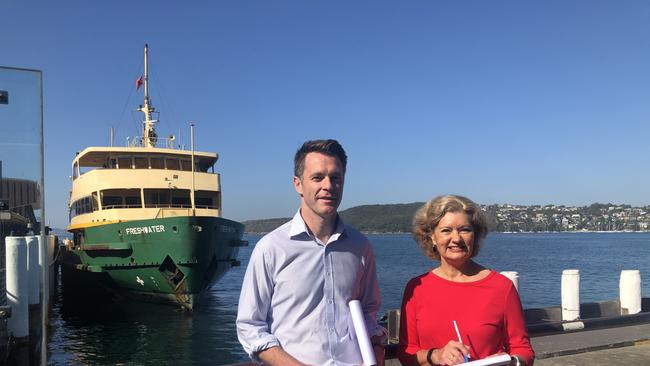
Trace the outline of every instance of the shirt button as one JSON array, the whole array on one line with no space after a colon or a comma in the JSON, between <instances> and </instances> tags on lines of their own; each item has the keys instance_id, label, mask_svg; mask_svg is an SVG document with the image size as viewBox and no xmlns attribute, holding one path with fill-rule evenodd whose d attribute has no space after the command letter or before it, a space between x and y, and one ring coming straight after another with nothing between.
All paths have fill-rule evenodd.
<instances>
[{"instance_id":1,"label":"shirt button","mask_svg":"<svg viewBox=\"0 0 650 366\"><path fill-rule=\"evenodd\" d=\"M328 303L332 304L333 302L333 300L332 299L328 299Z\"/></svg>"}]
</instances>

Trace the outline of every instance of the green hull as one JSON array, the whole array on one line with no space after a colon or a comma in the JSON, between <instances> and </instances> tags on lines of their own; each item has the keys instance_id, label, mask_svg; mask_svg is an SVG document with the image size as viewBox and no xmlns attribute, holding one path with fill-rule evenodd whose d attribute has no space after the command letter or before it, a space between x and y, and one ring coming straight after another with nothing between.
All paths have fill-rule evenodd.
<instances>
[{"instance_id":1,"label":"green hull","mask_svg":"<svg viewBox=\"0 0 650 366\"><path fill-rule=\"evenodd\" d=\"M81 290L90 289L93 283L101 284L103 288L120 295L141 300L177 303L189 309L193 308L205 290L209 289L233 266L240 265L236 258L240 246L248 244L241 240L244 229L242 224L222 218L210 217L173 217L115 223L86 228L82 246L63 250L59 260L63 268L64 287L73 286Z\"/></svg>"}]
</instances>

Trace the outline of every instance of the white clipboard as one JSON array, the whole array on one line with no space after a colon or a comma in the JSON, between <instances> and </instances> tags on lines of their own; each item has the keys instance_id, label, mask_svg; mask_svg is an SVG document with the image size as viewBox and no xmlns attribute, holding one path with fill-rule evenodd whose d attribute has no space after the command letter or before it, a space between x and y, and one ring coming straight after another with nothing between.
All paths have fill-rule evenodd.
<instances>
[{"instance_id":1,"label":"white clipboard","mask_svg":"<svg viewBox=\"0 0 650 366\"><path fill-rule=\"evenodd\" d=\"M468 362L460 364L458 365L475 366L491 366L508 365L511 360L511 356L507 354L496 356Z\"/></svg>"}]
</instances>

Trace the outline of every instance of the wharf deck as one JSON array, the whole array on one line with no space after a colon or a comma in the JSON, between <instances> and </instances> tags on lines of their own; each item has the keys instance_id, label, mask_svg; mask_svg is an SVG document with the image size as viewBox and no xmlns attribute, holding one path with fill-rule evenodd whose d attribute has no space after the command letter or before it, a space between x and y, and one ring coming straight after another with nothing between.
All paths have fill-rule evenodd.
<instances>
[{"instance_id":1,"label":"wharf deck","mask_svg":"<svg viewBox=\"0 0 650 366\"><path fill-rule=\"evenodd\" d=\"M598 329L535 337L530 339L537 355L536 366L557 366L610 365L614 366L621 365L650 365L650 324L633 325L602 329Z\"/></svg>"},{"instance_id":2,"label":"wharf deck","mask_svg":"<svg viewBox=\"0 0 650 366\"><path fill-rule=\"evenodd\" d=\"M601 365L614 366L623 365L650 366L650 323L591 330L586 330L541 336L531 337L531 342L536 353L535 366L590 366ZM386 366L400 366L398 359L390 359L386 361Z\"/></svg>"},{"instance_id":3,"label":"wharf deck","mask_svg":"<svg viewBox=\"0 0 650 366\"><path fill-rule=\"evenodd\" d=\"M591 366L596 365L619 366L627 366L631 365L640 366L646 366L650 365L650 343L644 343L633 346L608 349L584 353L556 357L536 360L534 366Z\"/></svg>"},{"instance_id":4,"label":"wharf deck","mask_svg":"<svg viewBox=\"0 0 650 366\"><path fill-rule=\"evenodd\" d=\"M531 342L535 351L538 360L555 357L587 352L631 346L641 343L650 341L650 324L640 324L600 329L588 330L541 336L531 338ZM648 363L650 366L650 356Z\"/></svg>"}]
</instances>

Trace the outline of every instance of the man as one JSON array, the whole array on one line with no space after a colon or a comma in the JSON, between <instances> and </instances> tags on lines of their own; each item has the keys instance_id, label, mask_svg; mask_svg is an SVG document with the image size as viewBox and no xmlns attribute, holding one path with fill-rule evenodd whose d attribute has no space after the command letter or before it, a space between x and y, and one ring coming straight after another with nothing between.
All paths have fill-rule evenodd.
<instances>
[{"instance_id":1,"label":"man","mask_svg":"<svg viewBox=\"0 0 650 366\"><path fill-rule=\"evenodd\" d=\"M295 154L293 184L300 198L300 208L292 220L263 237L257 244L251 256L242 286L237 317L237 329L239 341L253 360L270 365L361 365L362 361L348 306L349 300L360 300L378 363L383 366L383 350L381 344L386 332L376 323L376 314L380 305L380 297L376 274L374 254L367 238L342 222L337 212L342 197L347 157L341 145L335 140L306 141Z\"/></svg>"}]
</instances>

